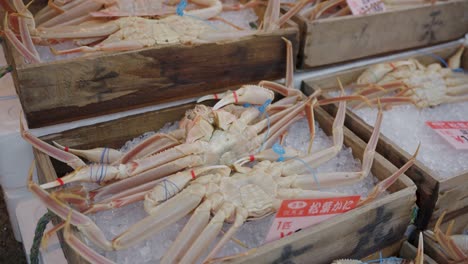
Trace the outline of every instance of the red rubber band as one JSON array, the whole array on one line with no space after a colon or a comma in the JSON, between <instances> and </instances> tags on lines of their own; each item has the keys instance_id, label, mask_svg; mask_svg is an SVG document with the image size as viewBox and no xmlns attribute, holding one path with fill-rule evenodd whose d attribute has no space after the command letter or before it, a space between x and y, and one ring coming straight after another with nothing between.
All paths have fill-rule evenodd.
<instances>
[{"instance_id":1,"label":"red rubber band","mask_svg":"<svg viewBox=\"0 0 468 264\"><path fill-rule=\"evenodd\" d=\"M196 176L194 171L192 169L191 172L192 179L196 179Z\"/></svg>"},{"instance_id":2,"label":"red rubber band","mask_svg":"<svg viewBox=\"0 0 468 264\"><path fill-rule=\"evenodd\" d=\"M215 100L219 99L217 94L214 94L214 99L217 99Z\"/></svg>"},{"instance_id":3,"label":"red rubber band","mask_svg":"<svg viewBox=\"0 0 468 264\"><path fill-rule=\"evenodd\" d=\"M69 152L69 147L65 146L67 147L64 147L64 151Z\"/></svg>"},{"instance_id":4,"label":"red rubber band","mask_svg":"<svg viewBox=\"0 0 468 264\"><path fill-rule=\"evenodd\" d=\"M250 163L251 162L255 161L255 159L254 155L250 155L249 158Z\"/></svg>"},{"instance_id":5,"label":"red rubber band","mask_svg":"<svg viewBox=\"0 0 468 264\"><path fill-rule=\"evenodd\" d=\"M63 186L64 184L63 180L61 178L57 178L57 182L59 182L60 186Z\"/></svg>"},{"instance_id":6,"label":"red rubber band","mask_svg":"<svg viewBox=\"0 0 468 264\"><path fill-rule=\"evenodd\" d=\"M235 103L238 103L238 97L236 91L233 91L233 95L234 97Z\"/></svg>"}]
</instances>

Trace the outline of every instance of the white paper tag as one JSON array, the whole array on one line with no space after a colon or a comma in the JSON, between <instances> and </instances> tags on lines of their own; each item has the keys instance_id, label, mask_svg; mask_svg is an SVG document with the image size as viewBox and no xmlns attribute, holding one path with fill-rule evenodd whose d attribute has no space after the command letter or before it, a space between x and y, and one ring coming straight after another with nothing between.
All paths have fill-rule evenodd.
<instances>
[{"instance_id":1,"label":"white paper tag","mask_svg":"<svg viewBox=\"0 0 468 264\"><path fill-rule=\"evenodd\" d=\"M265 240L265 243L267 243L292 234L304 228L314 225L330 218L348 211L356 207L357 203L359 202L360 196L349 196L347 197L341 197L318 199L284 200L281 205Z\"/></svg>"},{"instance_id":2,"label":"white paper tag","mask_svg":"<svg viewBox=\"0 0 468 264\"><path fill-rule=\"evenodd\" d=\"M375 13L381 12L385 11L385 5L382 0L347 0L348 5L350 8L353 15L359 15Z\"/></svg>"},{"instance_id":3,"label":"white paper tag","mask_svg":"<svg viewBox=\"0 0 468 264\"><path fill-rule=\"evenodd\" d=\"M468 121L439 121L435 122L427 122L425 123L445 139L449 143L456 149L463 149L468 150Z\"/></svg>"}]
</instances>

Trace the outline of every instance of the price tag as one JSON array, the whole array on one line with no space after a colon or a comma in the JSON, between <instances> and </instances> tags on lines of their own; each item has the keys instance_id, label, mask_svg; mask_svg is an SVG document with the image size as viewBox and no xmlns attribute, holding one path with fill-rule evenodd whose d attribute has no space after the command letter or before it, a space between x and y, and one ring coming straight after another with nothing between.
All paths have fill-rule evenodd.
<instances>
[{"instance_id":1,"label":"price tag","mask_svg":"<svg viewBox=\"0 0 468 264\"><path fill-rule=\"evenodd\" d=\"M359 202L360 196L350 196L348 197L341 197L318 199L285 200L282 203L280 209L279 209L267 236L265 240L266 243L292 234L304 228L314 225L330 218L348 211L356 207L357 203Z\"/></svg>"},{"instance_id":2,"label":"price tag","mask_svg":"<svg viewBox=\"0 0 468 264\"><path fill-rule=\"evenodd\" d=\"M349 6L351 10L353 15L361 15L365 14L376 13L385 11L385 5L382 0L347 0L348 6Z\"/></svg>"},{"instance_id":3,"label":"price tag","mask_svg":"<svg viewBox=\"0 0 468 264\"><path fill-rule=\"evenodd\" d=\"M426 124L434 130L440 135L448 142L457 149L468 149L468 121L438 121L436 122L426 122Z\"/></svg>"}]
</instances>

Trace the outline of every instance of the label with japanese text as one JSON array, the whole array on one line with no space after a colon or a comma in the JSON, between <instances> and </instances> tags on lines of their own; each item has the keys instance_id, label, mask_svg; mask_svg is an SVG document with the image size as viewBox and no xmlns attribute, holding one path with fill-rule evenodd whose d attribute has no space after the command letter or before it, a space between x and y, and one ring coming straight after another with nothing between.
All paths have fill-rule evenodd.
<instances>
[{"instance_id":1,"label":"label with japanese text","mask_svg":"<svg viewBox=\"0 0 468 264\"><path fill-rule=\"evenodd\" d=\"M385 11L385 5L383 1L381 0L347 0L348 5L350 8L353 15L361 15L365 14L376 13Z\"/></svg>"},{"instance_id":2,"label":"label with japanese text","mask_svg":"<svg viewBox=\"0 0 468 264\"><path fill-rule=\"evenodd\" d=\"M425 123L445 139L449 143L456 149L468 149L468 121L439 121L435 122L427 122Z\"/></svg>"},{"instance_id":3,"label":"label with japanese text","mask_svg":"<svg viewBox=\"0 0 468 264\"><path fill-rule=\"evenodd\" d=\"M356 207L357 203L359 202L360 196L350 196L346 197L341 197L317 199L284 200L281 205L265 240L266 243L292 234L304 228L314 225L330 218L348 211Z\"/></svg>"}]
</instances>

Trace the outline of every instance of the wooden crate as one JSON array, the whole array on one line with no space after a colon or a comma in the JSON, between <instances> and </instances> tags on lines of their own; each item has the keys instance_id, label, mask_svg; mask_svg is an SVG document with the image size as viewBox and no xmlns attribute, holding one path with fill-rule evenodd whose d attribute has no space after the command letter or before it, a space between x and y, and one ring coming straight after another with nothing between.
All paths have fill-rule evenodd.
<instances>
[{"instance_id":1,"label":"wooden crate","mask_svg":"<svg viewBox=\"0 0 468 264\"><path fill-rule=\"evenodd\" d=\"M287 237L260 247L253 254L233 261L237 263L287 263L306 263L314 258L314 263L330 263L332 259L347 257L361 258L384 247L401 240L410 221L410 216L416 200L415 192L416 187L404 174L389 190L391 194L369 204ZM56 141L61 144L76 148L88 148L100 146L119 147L127 141L147 131L156 130L163 126L166 122L179 120L187 109L191 108L194 104L190 104L127 117L91 126L83 127L42 137L47 142ZM59 165L45 154L35 151L39 178L41 183L52 181L70 169L63 164ZM380 179L384 179L397 170L391 163L377 153L372 168L372 173ZM345 127L345 135L344 144L351 148L355 157L362 157L366 144ZM322 109L316 109L316 119L327 134L331 134L332 117ZM70 263L83 263L64 243L63 246Z\"/></svg>"},{"instance_id":2,"label":"wooden crate","mask_svg":"<svg viewBox=\"0 0 468 264\"><path fill-rule=\"evenodd\" d=\"M307 21L304 17L297 15L294 20L301 28L301 43L299 51L298 68L304 69L332 64L419 47L427 46L462 38L468 31L468 0L455 0L444 2L438 2L434 5L427 4L412 8L402 10L385 12L360 16L349 16L321 19L314 21Z\"/></svg>"},{"instance_id":3,"label":"wooden crate","mask_svg":"<svg viewBox=\"0 0 468 264\"><path fill-rule=\"evenodd\" d=\"M299 46L299 33L296 25L290 25L271 33L260 33L254 36L224 42L193 45L174 45L146 48L140 50L88 56L45 63L26 65L23 59L7 42L7 62L14 67L13 78L29 127L34 128L126 110L199 96L203 94L218 92L246 83L256 83L262 80L276 80L285 76L286 60L285 43L281 37L291 40L296 54ZM44 5L47 1L39 1Z\"/></svg>"},{"instance_id":4,"label":"wooden crate","mask_svg":"<svg viewBox=\"0 0 468 264\"><path fill-rule=\"evenodd\" d=\"M407 175L415 182L418 187L418 201L419 211L416 225L422 229L433 226L438 218L445 209L449 212L445 218L446 221L460 215L465 215L465 220L468 215L468 173L464 173L455 177L441 181L431 174L428 168L418 161L407 171ZM303 82L303 89L306 94L309 94L319 87L323 90L325 95L329 91L337 88L337 83L336 78L338 77L345 86L355 81L357 78L368 66L361 66L353 69L309 79ZM402 166L412 155L403 150L396 144L382 134L377 147L377 151L397 166ZM348 110L345 121L345 125L361 138L366 141L370 136L373 128L351 111ZM460 47L454 44L453 47L448 47L434 51L434 54L446 59L454 53ZM436 62L436 59L432 56L422 54L414 57L424 64ZM468 69L468 52L464 52L462 60L462 68ZM329 113L334 114L338 108L334 105L329 105L324 107Z\"/></svg>"}]
</instances>

